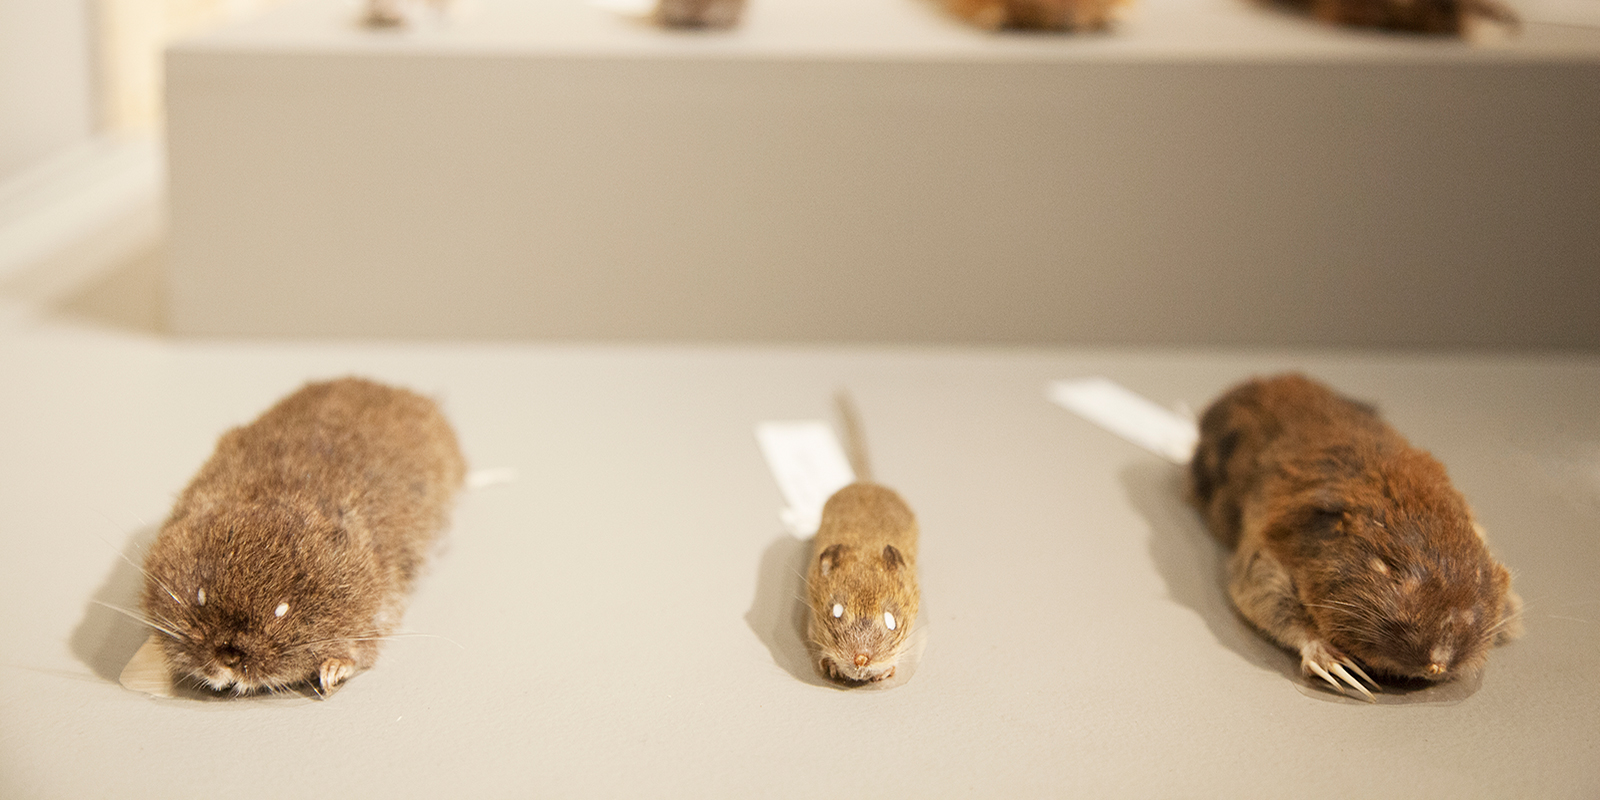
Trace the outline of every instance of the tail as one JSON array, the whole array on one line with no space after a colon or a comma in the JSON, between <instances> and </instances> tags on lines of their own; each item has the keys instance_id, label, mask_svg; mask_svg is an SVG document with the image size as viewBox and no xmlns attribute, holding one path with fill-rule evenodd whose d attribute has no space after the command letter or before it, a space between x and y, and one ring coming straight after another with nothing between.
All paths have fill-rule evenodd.
<instances>
[{"instance_id":1,"label":"tail","mask_svg":"<svg viewBox=\"0 0 1600 800\"><path fill-rule=\"evenodd\" d=\"M846 455L857 481L873 481L864 435L859 414L848 391L840 389L835 396L835 400L842 427Z\"/></svg>"}]
</instances>

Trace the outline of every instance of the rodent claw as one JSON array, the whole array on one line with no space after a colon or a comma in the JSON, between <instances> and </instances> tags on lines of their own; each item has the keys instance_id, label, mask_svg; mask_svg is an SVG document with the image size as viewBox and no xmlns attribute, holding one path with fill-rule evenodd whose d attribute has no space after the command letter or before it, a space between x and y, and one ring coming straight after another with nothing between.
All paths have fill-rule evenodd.
<instances>
[{"instance_id":1,"label":"rodent claw","mask_svg":"<svg viewBox=\"0 0 1600 800\"><path fill-rule=\"evenodd\" d=\"M1369 690L1352 676L1346 669L1345 665L1335 662L1331 666L1331 671L1367 698L1370 702L1376 702L1375 698Z\"/></svg>"},{"instance_id":2,"label":"rodent claw","mask_svg":"<svg viewBox=\"0 0 1600 800\"><path fill-rule=\"evenodd\" d=\"M1347 668L1353 672L1372 686L1372 688L1381 690L1381 686L1352 661L1347 660L1344 664Z\"/></svg>"},{"instance_id":3,"label":"rodent claw","mask_svg":"<svg viewBox=\"0 0 1600 800\"><path fill-rule=\"evenodd\" d=\"M1347 687L1353 689L1370 702L1377 702L1375 697L1351 672L1358 674L1375 688L1380 688L1378 684L1350 659L1320 641L1312 641L1301 648L1303 670L1308 674L1314 674L1326 681L1336 690L1342 693L1347 692Z\"/></svg>"},{"instance_id":4,"label":"rodent claw","mask_svg":"<svg viewBox=\"0 0 1600 800\"><path fill-rule=\"evenodd\" d=\"M1336 690L1342 691L1343 687L1326 669L1319 664L1313 661L1306 661L1306 666L1317 675L1324 679Z\"/></svg>"}]
</instances>

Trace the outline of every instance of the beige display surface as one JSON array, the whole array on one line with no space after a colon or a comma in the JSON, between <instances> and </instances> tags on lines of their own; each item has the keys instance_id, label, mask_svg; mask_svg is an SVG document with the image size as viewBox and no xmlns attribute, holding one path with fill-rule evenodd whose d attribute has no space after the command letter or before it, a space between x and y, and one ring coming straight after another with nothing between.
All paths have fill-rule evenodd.
<instances>
[{"instance_id":1,"label":"beige display surface","mask_svg":"<svg viewBox=\"0 0 1600 800\"><path fill-rule=\"evenodd\" d=\"M1600 689L1592 675L1600 634L1594 575L1600 574L1600 358L1201 350L727 348L189 343L10 317L0 337L0 610L0 797L600 796L1593 797L1600 792ZM1398 427L1449 465L1528 602L1526 637L1493 653L1482 679L1366 704L1305 686L1293 659L1253 633L1229 609L1220 585L1221 552L1180 497L1179 470L1046 401L1048 380L1104 374L1165 405L1198 408L1239 378L1300 368L1379 405ZM121 688L115 677L146 631L96 602L133 605L140 576L116 551L134 558L216 440L310 378L361 373L439 397L474 468L515 468L516 480L467 492L405 619L403 637L328 702L304 696L156 700ZM920 516L925 647L913 678L890 691L847 691L823 684L804 662L795 621L805 544L781 530L780 498L753 440L757 421L824 417L839 386L855 392L880 477L900 490Z\"/></svg>"},{"instance_id":2,"label":"beige display surface","mask_svg":"<svg viewBox=\"0 0 1600 800\"><path fill-rule=\"evenodd\" d=\"M920 0L754 0L738 30L698 34L662 31L577 0L476 0L454 21L381 34L357 28L354 3L314 0L173 47L168 58L173 231L169 323L176 334L800 342L1337 344L1355 346L1600 346L1600 325L1586 300L1600 294L1600 146L1600 28L1544 22L1530 1L1524 34L1498 47L1328 27L1254 3L1230 0L1145 0L1112 35L995 35L967 28Z\"/></svg>"}]
</instances>

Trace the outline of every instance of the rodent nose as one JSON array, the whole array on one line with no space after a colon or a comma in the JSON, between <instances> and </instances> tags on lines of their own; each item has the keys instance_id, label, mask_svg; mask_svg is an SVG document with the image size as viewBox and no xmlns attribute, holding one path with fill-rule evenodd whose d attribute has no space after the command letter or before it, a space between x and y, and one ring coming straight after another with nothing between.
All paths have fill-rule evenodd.
<instances>
[{"instance_id":1,"label":"rodent nose","mask_svg":"<svg viewBox=\"0 0 1600 800\"><path fill-rule=\"evenodd\" d=\"M240 663L244 654L239 650L231 645L223 645L217 649L216 654L218 661L227 666L234 667Z\"/></svg>"},{"instance_id":2,"label":"rodent nose","mask_svg":"<svg viewBox=\"0 0 1600 800\"><path fill-rule=\"evenodd\" d=\"M1446 670L1445 665L1438 663L1431 663L1426 669L1427 674L1432 677L1436 677L1443 674Z\"/></svg>"},{"instance_id":3,"label":"rodent nose","mask_svg":"<svg viewBox=\"0 0 1600 800\"><path fill-rule=\"evenodd\" d=\"M854 663L858 668L867 666L870 661L869 656L863 653L859 653L855 656Z\"/></svg>"}]
</instances>

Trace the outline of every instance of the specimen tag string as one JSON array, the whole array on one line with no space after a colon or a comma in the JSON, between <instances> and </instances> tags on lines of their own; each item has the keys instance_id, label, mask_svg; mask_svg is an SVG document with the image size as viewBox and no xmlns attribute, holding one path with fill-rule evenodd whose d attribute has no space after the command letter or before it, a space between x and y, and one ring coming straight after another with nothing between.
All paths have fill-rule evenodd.
<instances>
[{"instance_id":1,"label":"specimen tag string","mask_svg":"<svg viewBox=\"0 0 1600 800\"><path fill-rule=\"evenodd\" d=\"M1199 437L1196 423L1147 399L1104 377L1092 377L1080 379L1051 381L1046 390L1049 399L1107 430L1176 464L1187 464L1192 456Z\"/></svg>"},{"instance_id":2,"label":"specimen tag string","mask_svg":"<svg viewBox=\"0 0 1600 800\"><path fill-rule=\"evenodd\" d=\"M800 539L814 535L820 524L822 508L831 495L856 479L847 458L832 428L825 422L824 421L760 422L756 425L755 432L758 443L787 506L779 511L780 520L789 532Z\"/></svg>"}]
</instances>

